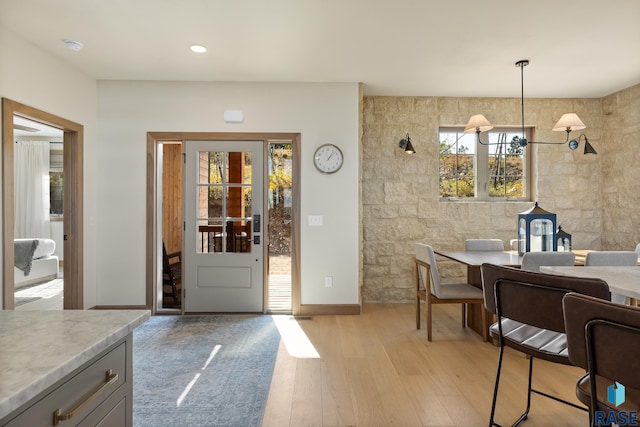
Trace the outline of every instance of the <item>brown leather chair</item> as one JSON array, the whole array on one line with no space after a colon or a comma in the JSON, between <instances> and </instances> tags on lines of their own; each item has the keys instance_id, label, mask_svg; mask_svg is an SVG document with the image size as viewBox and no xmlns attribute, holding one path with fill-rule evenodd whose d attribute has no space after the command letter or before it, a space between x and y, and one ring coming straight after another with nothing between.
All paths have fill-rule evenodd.
<instances>
[{"instance_id":1,"label":"brown leather chair","mask_svg":"<svg viewBox=\"0 0 640 427\"><path fill-rule=\"evenodd\" d=\"M533 362L535 358L561 364L570 365L567 348L562 305L562 299L568 292L577 292L608 300L610 296L608 285L600 279L582 278L546 274L490 264L483 264L481 268L482 275L485 309L497 315L497 322L490 327L489 335L498 342L500 349L490 419L490 426L499 425L494 422L503 356L506 346L530 356L529 365L527 402L525 410L512 426L517 425L527 419L530 408L532 392L583 410L584 408L562 399L532 388Z\"/></svg>"},{"instance_id":2,"label":"brown leather chair","mask_svg":"<svg viewBox=\"0 0 640 427\"><path fill-rule=\"evenodd\" d=\"M608 425L610 421L618 421L621 414L640 411L640 333L640 308L627 306L572 293L565 296L563 302L569 357L572 363L587 370L586 375L579 379L576 385L576 397L589 407L590 426L603 424ZM615 400L609 401L608 390L611 387L624 395L624 402L616 406ZM624 385L624 392L619 388L619 384Z\"/></svg>"}]
</instances>

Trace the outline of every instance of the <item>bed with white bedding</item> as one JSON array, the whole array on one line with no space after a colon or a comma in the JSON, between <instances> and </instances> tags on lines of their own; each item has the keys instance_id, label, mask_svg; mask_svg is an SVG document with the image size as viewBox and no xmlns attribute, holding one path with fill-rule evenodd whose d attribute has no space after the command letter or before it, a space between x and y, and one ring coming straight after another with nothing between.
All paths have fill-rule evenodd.
<instances>
[{"instance_id":1,"label":"bed with white bedding","mask_svg":"<svg viewBox=\"0 0 640 427\"><path fill-rule=\"evenodd\" d=\"M14 256L15 260L14 273L14 287L17 288L39 283L47 282L56 278L59 271L59 260L57 256L53 255L56 247L55 241L51 239L41 238L34 239L14 239Z\"/></svg>"}]
</instances>

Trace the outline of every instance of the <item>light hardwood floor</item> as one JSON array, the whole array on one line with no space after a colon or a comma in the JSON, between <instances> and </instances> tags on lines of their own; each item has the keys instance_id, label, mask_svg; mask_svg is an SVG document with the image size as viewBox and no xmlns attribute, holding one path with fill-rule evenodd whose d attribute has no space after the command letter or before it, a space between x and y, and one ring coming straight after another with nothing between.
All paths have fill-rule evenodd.
<instances>
[{"instance_id":1,"label":"light hardwood floor","mask_svg":"<svg viewBox=\"0 0 640 427\"><path fill-rule=\"evenodd\" d=\"M415 330L414 304L364 304L362 315L322 316L288 321L298 323L315 348L320 357L299 358L290 355L285 345L281 341L262 427L308 426L487 426L489 417L498 353L498 348L489 343L482 342L480 336L468 328L461 328L459 304L435 306L433 341L428 343L425 329ZM523 410L526 402L527 360L521 353L509 351L505 357L496 421L509 426ZM534 394L529 418L522 426L588 426L587 413ZM536 361L534 365L534 386L575 402L575 381L583 372L577 368Z\"/></svg>"}]
</instances>

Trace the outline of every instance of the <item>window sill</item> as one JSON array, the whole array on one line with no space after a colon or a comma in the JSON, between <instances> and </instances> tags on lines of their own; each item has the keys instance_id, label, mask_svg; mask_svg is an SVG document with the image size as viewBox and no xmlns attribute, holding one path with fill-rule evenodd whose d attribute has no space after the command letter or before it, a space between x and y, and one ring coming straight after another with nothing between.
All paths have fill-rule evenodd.
<instances>
[{"instance_id":1,"label":"window sill","mask_svg":"<svg viewBox=\"0 0 640 427\"><path fill-rule=\"evenodd\" d=\"M494 199L484 199L457 197L443 197L439 198L439 202L450 203L531 203L531 200L521 199L496 198Z\"/></svg>"}]
</instances>

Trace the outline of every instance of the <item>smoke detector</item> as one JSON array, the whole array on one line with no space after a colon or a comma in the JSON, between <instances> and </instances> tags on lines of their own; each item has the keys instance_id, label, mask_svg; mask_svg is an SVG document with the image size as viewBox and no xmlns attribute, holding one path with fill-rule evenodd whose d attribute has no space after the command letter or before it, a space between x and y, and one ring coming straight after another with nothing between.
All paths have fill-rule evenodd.
<instances>
[{"instance_id":1,"label":"smoke detector","mask_svg":"<svg viewBox=\"0 0 640 427\"><path fill-rule=\"evenodd\" d=\"M83 44L77 41L69 39L62 39L63 42L69 50L77 51L81 50L83 48Z\"/></svg>"}]
</instances>

